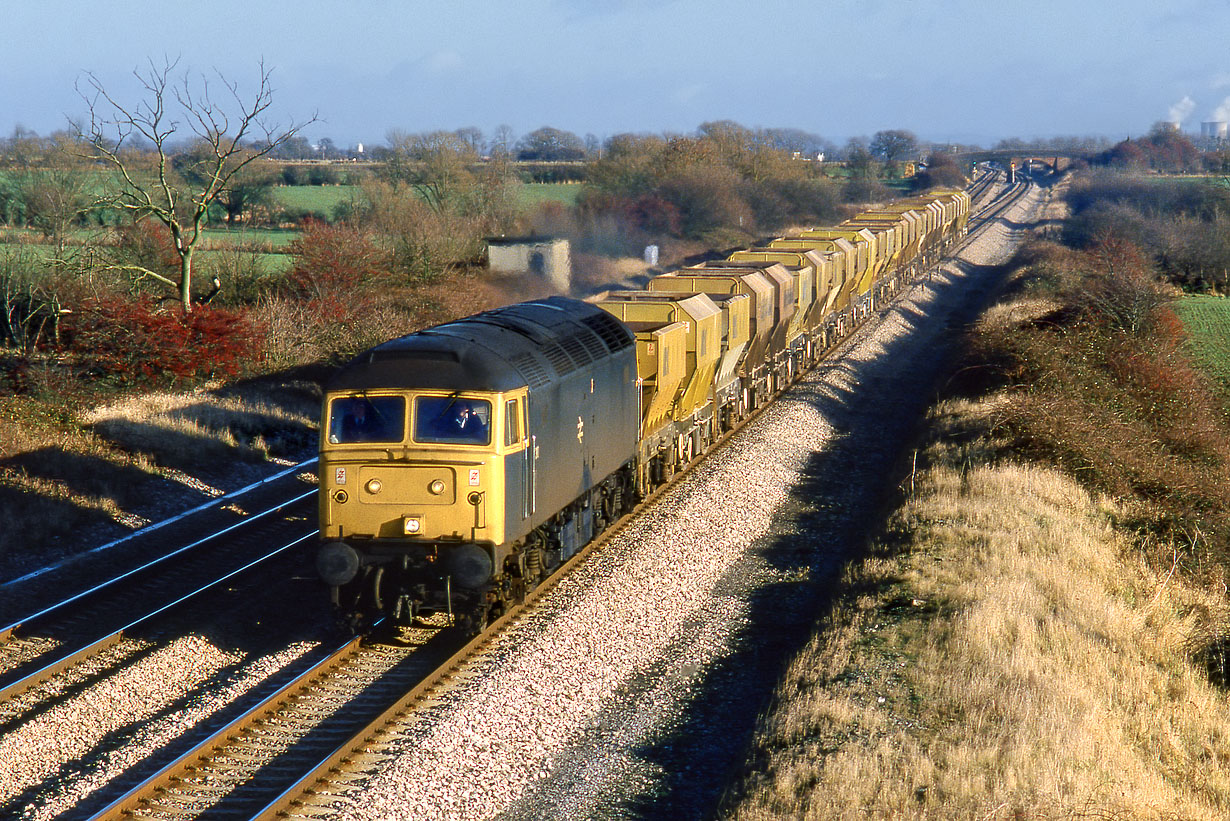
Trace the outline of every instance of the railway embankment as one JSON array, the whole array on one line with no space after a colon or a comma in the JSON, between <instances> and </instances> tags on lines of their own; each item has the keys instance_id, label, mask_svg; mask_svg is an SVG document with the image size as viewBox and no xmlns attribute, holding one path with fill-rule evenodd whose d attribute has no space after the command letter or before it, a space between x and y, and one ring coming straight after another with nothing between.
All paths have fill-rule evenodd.
<instances>
[{"instance_id":1,"label":"railway embankment","mask_svg":"<svg viewBox=\"0 0 1230 821\"><path fill-rule=\"evenodd\" d=\"M818 626L777 684L772 706L761 715L743 772L725 799L723 818L1225 818L1230 812L1230 717L1227 713L1226 511L1230 510L1230 458L1224 405L1186 358L1182 330L1170 308L1172 293L1155 286L1146 261L1113 239L1085 252L1038 244L1019 256L1006 293L973 325L954 379L928 413L926 431L904 470L899 500L864 558L848 566Z\"/></svg>"}]
</instances>

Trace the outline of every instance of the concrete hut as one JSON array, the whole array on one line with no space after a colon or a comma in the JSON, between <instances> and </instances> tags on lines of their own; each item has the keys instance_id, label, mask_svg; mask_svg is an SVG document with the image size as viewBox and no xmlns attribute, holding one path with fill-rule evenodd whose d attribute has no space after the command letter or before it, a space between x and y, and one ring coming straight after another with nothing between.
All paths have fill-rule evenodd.
<instances>
[{"instance_id":1,"label":"concrete hut","mask_svg":"<svg viewBox=\"0 0 1230 821\"><path fill-rule=\"evenodd\" d=\"M565 239L546 236L524 236L520 237L490 237L486 239L488 250L488 267L493 272L519 274L528 273L547 279L560 293L567 293L571 286L571 267L569 242Z\"/></svg>"}]
</instances>

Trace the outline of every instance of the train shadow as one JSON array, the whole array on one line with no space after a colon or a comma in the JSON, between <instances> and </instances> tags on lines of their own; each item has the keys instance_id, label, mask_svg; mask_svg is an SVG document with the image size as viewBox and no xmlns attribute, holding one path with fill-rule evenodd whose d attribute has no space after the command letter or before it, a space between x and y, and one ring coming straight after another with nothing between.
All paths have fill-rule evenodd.
<instances>
[{"instance_id":1,"label":"train shadow","mask_svg":"<svg viewBox=\"0 0 1230 821\"><path fill-rule=\"evenodd\" d=\"M148 459L162 467L199 473L202 465L211 463L223 466L229 463L258 461L264 456L249 446L240 443L230 436L220 436L207 431L189 428L179 429L158 423L117 418L102 420L93 424L92 429L99 437L126 451Z\"/></svg>"},{"instance_id":2,"label":"train shadow","mask_svg":"<svg viewBox=\"0 0 1230 821\"><path fill-rule=\"evenodd\" d=\"M884 343L860 346L857 357L843 357L821 368L782 399L787 414L791 404L818 412L836 431L825 448L811 453L768 533L760 538L714 591L715 598L732 597L743 602L743 617L719 659L681 677L679 660L694 652L691 635L706 631L703 615L628 692L621 715L653 709L653 692L665 689L675 695L684 686L691 694L681 715L668 722L669 730L635 746L628 754L653 785L633 797L619 797L618 815L641 818L707 818L716 816L745 767L758 721L792 662L813 636L839 589L844 569L864 559L908 471L910 447L957 350L959 336L952 331L973 322L1003 281L1003 268L965 265L962 273L939 274L928 285L934 298L923 306L905 302L889 309L909 330ZM599 721L600 726L620 720L613 713ZM580 773L566 773L561 778L580 782ZM748 590L747 579L761 579ZM521 817L515 809L505 817Z\"/></svg>"},{"instance_id":3,"label":"train shadow","mask_svg":"<svg viewBox=\"0 0 1230 821\"><path fill-rule=\"evenodd\" d=\"M149 498L166 480L149 471L130 464L120 464L101 457L73 452L52 446L18 454L0 463L0 468L18 472L37 485L55 484L72 495L113 502L119 509L127 508Z\"/></svg>"},{"instance_id":4,"label":"train shadow","mask_svg":"<svg viewBox=\"0 0 1230 821\"><path fill-rule=\"evenodd\" d=\"M254 458L264 458L265 454L280 456L294 455L315 444L318 431L311 425L289 418L273 409L267 411L247 410L231 410L219 411L215 405L202 403L185 406L167 413L167 418L185 423L192 428L202 431L207 437L227 438L235 441L235 447L248 449Z\"/></svg>"}]
</instances>

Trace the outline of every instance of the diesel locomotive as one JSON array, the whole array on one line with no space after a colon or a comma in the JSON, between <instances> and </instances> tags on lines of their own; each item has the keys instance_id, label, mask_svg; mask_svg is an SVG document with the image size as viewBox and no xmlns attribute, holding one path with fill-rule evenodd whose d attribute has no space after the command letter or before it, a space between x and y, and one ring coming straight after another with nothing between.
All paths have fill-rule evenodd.
<instances>
[{"instance_id":1,"label":"diesel locomotive","mask_svg":"<svg viewBox=\"0 0 1230 821\"><path fill-rule=\"evenodd\" d=\"M970 201L964 191L939 191L865 212L837 226L812 229L713 261L655 276L643 291L612 291L583 300L557 297L505 306L388 341L355 357L325 386L320 439L319 547L316 565L338 611L357 630L378 613L401 623L423 614L443 611L472 634L479 631L680 468L704 453L722 434L774 398L889 294L940 259L966 232Z\"/></svg>"}]
</instances>

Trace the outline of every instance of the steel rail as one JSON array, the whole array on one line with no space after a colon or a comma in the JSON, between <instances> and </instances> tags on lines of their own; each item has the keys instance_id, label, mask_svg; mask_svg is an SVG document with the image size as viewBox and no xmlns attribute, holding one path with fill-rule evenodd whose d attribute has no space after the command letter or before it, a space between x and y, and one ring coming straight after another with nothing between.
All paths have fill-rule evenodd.
<instances>
[{"instance_id":1,"label":"steel rail","mask_svg":"<svg viewBox=\"0 0 1230 821\"><path fill-rule=\"evenodd\" d=\"M13 639L17 631L35 621L74 603L108 589L114 585L143 573L169 560L262 519L279 512L290 506L303 501L315 495L317 491L312 490L248 517L207 536L190 543L145 564L127 571L104 582L60 601L35 613L23 617L12 623L0 628L0 645Z\"/></svg>"},{"instance_id":2,"label":"steel rail","mask_svg":"<svg viewBox=\"0 0 1230 821\"><path fill-rule=\"evenodd\" d=\"M962 249L971 242L981 231L987 227L1005 211L1022 198L1025 194L1035 183L1027 179L1023 179L1013 183L1011 188L1007 188L998 195L976 215L971 216L969 220L972 226L968 228L966 237L957 249Z\"/></svg>"},{"instance_id":3,"label":"steel rail","mask_svg":"<svg viewBox=\"0 0 1230 821\"><path fill-rule=\"evenodd\" d=\"M359 636L348 640L312 666L228 724L201 741L177 758L90 817L91 821L123 817L134 812L158 793L196 769L229 743L235 737L254 727L270 715L277 712L318 679L328 675L343 665L360 651L363 638Z\"/></svg>"},{"instance_id":4,"label":"steel rail","mask_svg":"<svg viewBox=\"0 0 1230 821\"><path fill-rule=\"evenodd\" d=\"M73 651L0 689L0 703L7 701L40 684L87 659L97 655L122 641L126 632L251 569L300 544L316 535L316 530L312 531L288 543L170 602L165 604L82 648Z\"/></svg>"},{"instance_id":5,"label":"steel rail","mask_svg":"<svg viewBox=\"0 0 1230 821\"><path fill-rule=\"evenodd\" d=\"M148 534L195 514L212 508L291 474L317 462L319 457L312 457L291 467L238 489L212 499L195 507L135 531L120 538L28 573L15 579L0 581L0 588L16 585L58 569L89 555L104 551L131 540Z\"/></svg>"}]
</instances>

